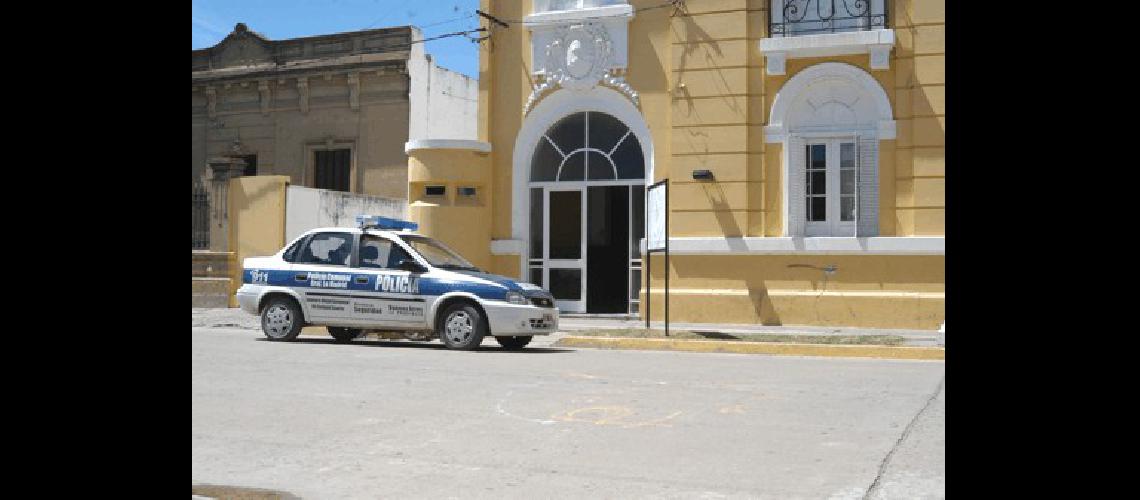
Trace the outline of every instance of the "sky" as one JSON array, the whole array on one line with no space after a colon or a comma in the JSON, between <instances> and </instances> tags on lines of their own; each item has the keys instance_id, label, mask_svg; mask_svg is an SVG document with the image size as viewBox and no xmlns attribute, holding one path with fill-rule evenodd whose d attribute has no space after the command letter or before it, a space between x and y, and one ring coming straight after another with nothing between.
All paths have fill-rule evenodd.
<instances>
[{"instance_id":1,"label":"sky","mask_svg":"<svg viewBox=\"0 0 1140 500\"><path fill-rule=\"evenodd\" d=\"M230 33L238 22L244 22L249 29L275 40L391 26L415 25L423 28L424 38L480 27L479 18L473 15L480 0L239 0L221 1L192 0L192 50L213 46ZM474 78L478 77L478 46L462 36L425 42L425 49L439 65Z\"/></svg>"}]
</instances>

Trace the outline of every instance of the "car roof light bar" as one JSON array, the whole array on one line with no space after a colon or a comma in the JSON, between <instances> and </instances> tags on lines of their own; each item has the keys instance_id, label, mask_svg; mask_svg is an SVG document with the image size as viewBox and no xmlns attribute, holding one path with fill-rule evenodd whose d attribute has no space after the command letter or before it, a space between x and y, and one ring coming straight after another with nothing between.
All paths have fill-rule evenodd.
<instances>
[{"instance_id":1,"label":"car roof light bar","mask_svg":"<svg viewBox=\"0 0 1140 500\"><path fill-rule=\"evenodd\" d=\"M399 230L414 231L418 229L418 223L381 216L356 215L357 225L362 229L367 229L372 228L386 230Z\"/></svg>"}]
</instances>

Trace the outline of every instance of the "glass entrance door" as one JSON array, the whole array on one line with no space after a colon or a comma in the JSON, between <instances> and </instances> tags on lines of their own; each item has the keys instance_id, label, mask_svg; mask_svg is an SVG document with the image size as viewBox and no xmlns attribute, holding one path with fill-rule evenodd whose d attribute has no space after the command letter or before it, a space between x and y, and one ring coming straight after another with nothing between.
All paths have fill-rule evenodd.
<instances>
[{"instance_id":1,"label":"glass entrance door","mask_svg":"<svg viewBox=\"0 0 1140 500\"><path fill-rule=\"evenodd\" d=\"M544 240L543 256L545 261L543 282L554 297L557 307L564 312L585 312L586 268L585 222L586 206L583 188L564 188L558 187L545 189L543 213L549 214L544 225Z\"/></svg>"},{"instance_id":2,"label":"glass entrance door","mask_svg":"<svg viewBox=\"0 0 1140 500\"><path fill-rule=\"evenodd\" d=\"M646 164L641 142L630 128L613 116L601 111L583 111L567 115L550 126L533 150L529 180L529 241L524 274L534 283L547 289L554 295L558 307L565 312L622 314L637 313L642 261L637 247L643 234Z\"/></svg>"}]
</instances>

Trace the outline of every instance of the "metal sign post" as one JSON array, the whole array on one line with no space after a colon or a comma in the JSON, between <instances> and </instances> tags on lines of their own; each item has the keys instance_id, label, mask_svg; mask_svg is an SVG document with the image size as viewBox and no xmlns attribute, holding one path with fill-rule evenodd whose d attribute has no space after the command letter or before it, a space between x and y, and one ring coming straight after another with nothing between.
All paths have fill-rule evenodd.
<instances>
[{"instance_id":1,"label":"metal sign post","mask_svg":"<svg viewBox=\"0 0 1140 500\"><path fill-rule=\"evenodd\" d=\"M651 303L651 279L652 261L651 256L654 251L665 251L665 306L664 313L665 335L669 337L669 274L668 215L668 178L646 187L646 262L646 305L645 309L646 329L650 329Z\"/></svg>"}]
</instances>

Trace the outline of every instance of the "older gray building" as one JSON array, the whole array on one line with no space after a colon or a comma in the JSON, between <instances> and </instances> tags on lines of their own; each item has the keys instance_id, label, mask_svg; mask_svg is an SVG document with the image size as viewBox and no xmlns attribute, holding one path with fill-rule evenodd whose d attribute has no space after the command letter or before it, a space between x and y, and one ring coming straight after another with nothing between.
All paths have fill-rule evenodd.
<instances>
[{"instance_id":1,"label":"older gray building","mask_svg":"<svg viewBox=\"0 0 1140 500\"><path fill-rule=\"evenodd\" d=\"M408 186L405 144L409 139L430 138L474 139L476 135L478 81L436 66L424 51L421 31L413 25L281 40L270 40L239 23L227 37L213 47L192 51L192 176L197 200L209 162L224 158L238 158L244 161L244 175L289 175L291 184L406 199ZM195 248L207 248L209 242L203 244L195 237Z\"/></svg>"}]
</instances>

